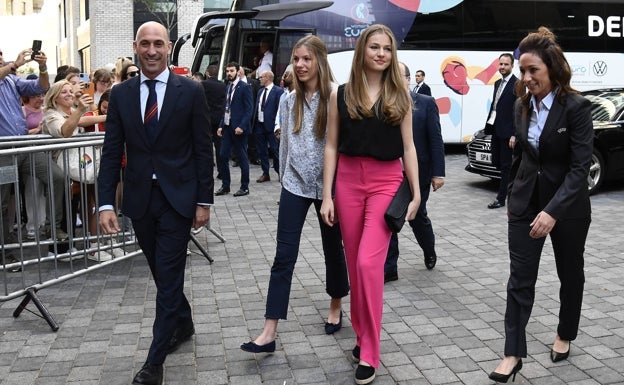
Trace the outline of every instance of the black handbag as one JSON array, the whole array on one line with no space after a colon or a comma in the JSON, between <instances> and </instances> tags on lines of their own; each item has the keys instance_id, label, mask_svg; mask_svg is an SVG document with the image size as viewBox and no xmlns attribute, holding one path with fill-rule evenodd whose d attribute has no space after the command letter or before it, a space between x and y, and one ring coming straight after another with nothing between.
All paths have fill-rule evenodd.
<instances>
[{"instance_id":1,"label":"black handbag","mask_svg":"<svg viewBox=\"0 0 624 385\"><path fill-rule=\"evenodd\" d=\"M412 194L407 177L404 174L403 180L389 206L384 214L385 221L390 230L394 233L400 232L405 222L408 206L412 198Z\"/></svg>"}]
</instances>

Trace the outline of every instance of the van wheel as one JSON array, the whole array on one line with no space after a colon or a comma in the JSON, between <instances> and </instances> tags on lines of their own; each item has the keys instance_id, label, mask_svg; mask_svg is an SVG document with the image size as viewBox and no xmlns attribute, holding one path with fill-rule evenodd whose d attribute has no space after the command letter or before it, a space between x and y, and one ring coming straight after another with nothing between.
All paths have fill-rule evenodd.
<instances>
[{"instance_id":1,"label":"van wheel","mask_svg":"<svg viewBox=\"0 0 624 385\"><path fill-rule=\"evenodd\" d=\"M592 155L588 178L589 193L591 195L596 193L603 182L604 178L605 167L604 160L601 154L595 149L594 150Z\"/></svg>"}]
</instances>

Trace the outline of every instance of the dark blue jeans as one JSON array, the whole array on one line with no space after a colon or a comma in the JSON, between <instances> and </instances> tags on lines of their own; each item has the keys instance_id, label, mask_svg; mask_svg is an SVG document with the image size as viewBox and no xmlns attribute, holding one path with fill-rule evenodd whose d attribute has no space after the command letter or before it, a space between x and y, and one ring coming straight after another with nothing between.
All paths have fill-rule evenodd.
<instances>
[{"instance_id":1,"label":"dark blue jeans","mask_svg":"<svg viewBox=\"0 0 624 385\"><path fill-rule=\"evenodd\" d=\"M295 264L297 260L302 230L310 205L314 204L317 215L319 221L326 269L326 291L331 298L341 298L347 295L349 291L348 277L340 229L337 224L331 227L327 226L322 220L319 213L322 201L317 199L307 198L292 194L282 187L279 206L276 253L271 272L267 300L265 318L274 319L286 319L292 280Z\"/></svg>"},{"instance_id":2,"label":"dark blue jeans","mask_svg":"<svg viewBox=\"0 0 624 385\"><path fill-rule=\"evenodd\" d=\"M415 236L417 241L425 256L431 255L435 255L435 235L434 235L431 222L427 214L426 203L428 199L430 191L430 184L420 186L421 202L415 218L408 222ZM397 272L397 262L399 257L398 238L397 234L393 233L391 237L389 246L388 253L384 267L384 273Z\"/></svg>"}]
</instances>

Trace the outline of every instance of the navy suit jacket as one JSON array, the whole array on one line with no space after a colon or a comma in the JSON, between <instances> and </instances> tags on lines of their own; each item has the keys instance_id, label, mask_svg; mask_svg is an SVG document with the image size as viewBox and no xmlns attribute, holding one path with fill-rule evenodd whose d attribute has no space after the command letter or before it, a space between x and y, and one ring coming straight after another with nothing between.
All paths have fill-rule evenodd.
<instances>
[{"instance_id":1,"label":"navy suit jacket","mask_svg":"<svg viewBox=\"0 0 624 385\"><path fill-rule=\"evenodd\" d=\"M127 162L123 186L123 213L133 219L141 218L146 212L152 187L152 174L156 174L161 189L171 206L181 215L187 218L194 218L197 203L213 203L213 161L212 146L209 134L209 116L203 89L200 84L187 78L170 73L158 121L158 132L153 143L148 138L141 115L140 96L140 77L132 78L112 88L106 123L106 131L98 179L100 205L114 205L117 185L120 178L120 166L125 144Z\"/></svg>"},{"instance_id":2,"label":"navy suit jacket","mask_svg":"<svg viewBox=\"0 0 624 385\"><path fill-rule=\"evenodd\" d=\"M430 86L423 82L416 92L417 94L421 94L430 96L432 95L431 92ZM415 88L416 90L416 87Z\"/></svg>"},{"instance_id":3,"label":"navy suit jacket","mask_svg":"<svg viewBox=\"0 0 624 385\"><path fill-rule=\"evenodd\" d=\"M275 122L281 96L284 92L282 88L274 85L271 89L266 98L263 114L264 121L259 123L258 118L259 104L261 100L262 94L264 91L265 87L262 87L258 92L256 102L254 105L254 131L257 133L273 133L275 128Z\"/></svg>"},{"instance_id":4,"label":"navy suit jacket","mask_svg":"<svg viewBox=\"0 0 624 385\"><path fill-rule=\"evenodd\" d=\"M240 127L247 134L251 133L251 122L254 109L253 104L253 95L251 86L241 80L240 79L235 87L230 106L230 121L229 127L233 130L238 127ZM224 121L224 117L222 117L219 127L223 129L225 125ZM226 88L226 100L228 90ZM229 84L228 87L230 87L232 83Z\"/></svg>"},{"instance_id":5,"label":"navy suit jacket","mask_svg":"<svg viewBox=\"0 0 624 385\"><path fill-rule=\"evenodd\" d=\"M203 85L209 113L212 129L216 131L223 116L226 100L226 84L214 78L210 78L200 83Z\"/></svg>"},{"instance_id":6,"label":"navy suit jacket","mask_svg":"<svg viewBox=\"0 0 624 385\"><path fill-rule=\"evenodd\" d=\"M515 131L513 117L514 104L516 100L515 87L518 78L512 74L500 97L496 107L496 118L493 126L494 128L494 133L500 138L509 138L514 135ZM496 93L503 79L499 79L495 83L490 111L492 110Z\"/></svg>"},{"instance_id":7,"label":"navy suit jacket","mask_svg":"<svg viewBox=\"0 0 624 385\"><path fill-rule=\"evenodd\" d=\"M439 117L439 110L433 97L418 93L410 92L413 101L412 122L414 143L416 148L419 171L419 181L420 185L430 185L432 177L445 177L445 169L444 146L441 131L441 127Z\"/></svg>"},{"instance_id":8,"label":"navy suit jacket","mask_svg":"<svg viewBox=\"0 0 624 385\"><path fill-rule=\"evenodd\" d=\"M515 106L516 142L510 175L508 206L510 216L521 217L527 213L532 203L537 204L537 211L543 210L556 219L584 218L589 217L591 211L587 180L593 151L593 140L594 136L591 113L591 103L580 95L570 94L561 101L555 98L539 139L539 149L534 148L528 141L528 134L531 112L526 110L519 98Z\"/></svg>"}]
</instances>

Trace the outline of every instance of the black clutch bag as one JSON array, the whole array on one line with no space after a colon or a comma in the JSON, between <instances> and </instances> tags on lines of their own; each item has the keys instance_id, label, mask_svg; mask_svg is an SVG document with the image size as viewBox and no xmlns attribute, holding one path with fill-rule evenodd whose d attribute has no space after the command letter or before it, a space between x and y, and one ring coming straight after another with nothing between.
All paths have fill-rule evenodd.
<instances>
[{"instance_id":1,"label":"black clutch bag","mask_svg":"<svg viewBox=\"0 0 624 385\"><path fill-rule=\"evenodd\" d=\"M395 233L399 233L404 224L409 203L412 199L412 194L407 177L404 176L402 181L395 195L387 209L384 215L385 222L391 231Z\"/></svg>"}]
</instances>

